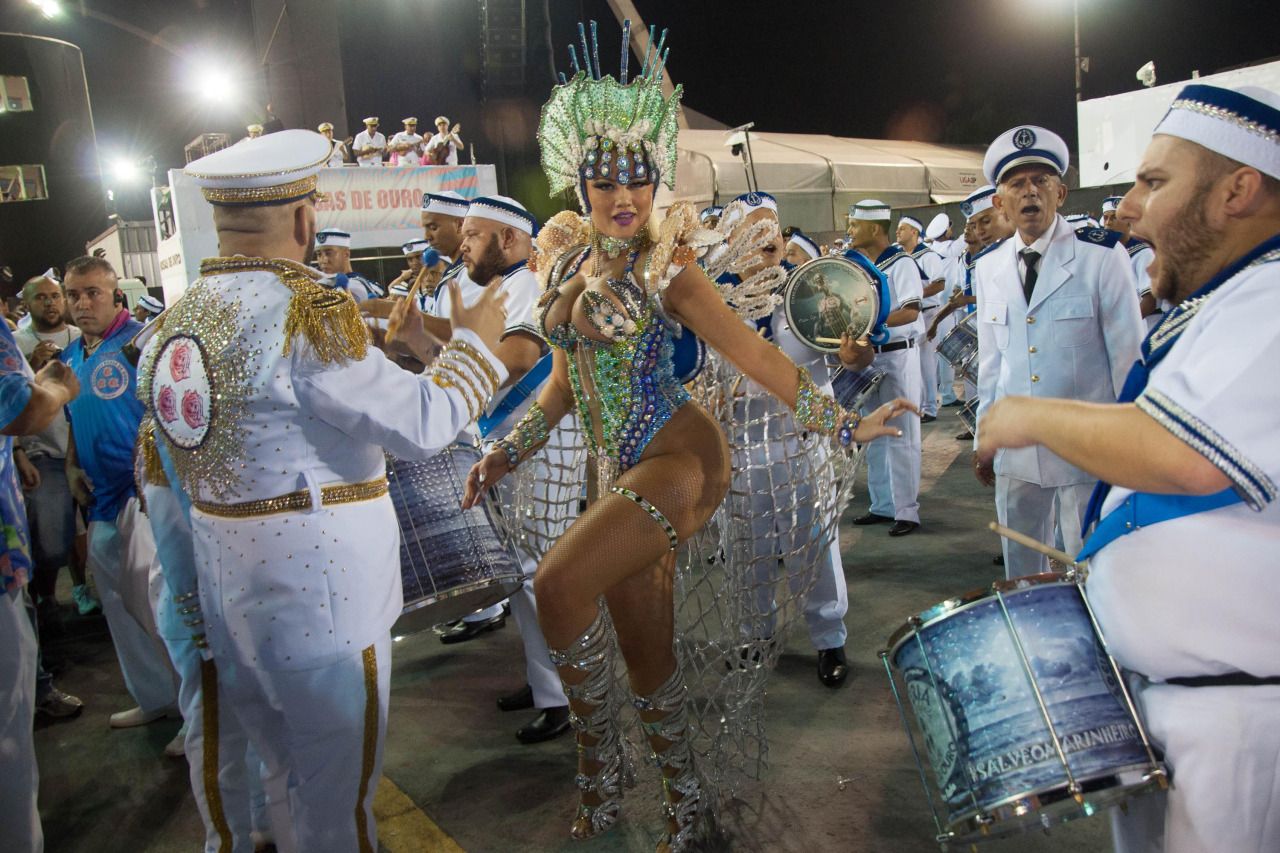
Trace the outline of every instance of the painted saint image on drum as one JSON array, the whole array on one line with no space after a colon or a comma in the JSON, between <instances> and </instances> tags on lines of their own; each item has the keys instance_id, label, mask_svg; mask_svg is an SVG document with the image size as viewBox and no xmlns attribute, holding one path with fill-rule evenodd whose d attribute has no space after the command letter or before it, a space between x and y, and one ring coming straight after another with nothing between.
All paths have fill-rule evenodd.
<instances>
[{"instance_id":1,"label":"painted saint image on drum","mask_svg":"<svg viewBox=\"0 0 1280 853\"><path fill-rule=\"evenodd\" d=\"M786 287L785 306L790 327L802 341L813 348L832 351L838 348L841 338L846 332L857 338L866 334L874 324L880 309L878 289L870 274L857 265L842 258L820 258L805 264L793 272Z\"/></svg>"}]
</instances>

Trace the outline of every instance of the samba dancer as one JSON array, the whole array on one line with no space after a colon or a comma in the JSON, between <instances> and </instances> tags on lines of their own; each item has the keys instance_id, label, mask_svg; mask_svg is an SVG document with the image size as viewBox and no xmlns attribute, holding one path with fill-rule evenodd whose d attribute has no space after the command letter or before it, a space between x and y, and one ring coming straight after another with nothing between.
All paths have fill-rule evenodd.
<instances>
[{"instance_id":1,"label":"samba dancer","mask_svg":"<svg viewBox=\"0 0 1280 853\"><path fill-rule=\"evenodd\" d=\"M1123 251L1115 248L1119 235L1099 228L1074 232L1058 211L1068 195L1062 177L1068 166L1068 147L1059 136L1039 126L1017 126L1000 135L989 147L984 160L984 174L997 189L992 204L1008 216L1016 234L976 262L972 280L977 303L979 351L978 377L979 417L1000 397L1013 394L1111 403L1119 394L1126 370L1136 356L1143 331L1132 272ZM1081 468L1041 448L1009 449L994 460L975 457L975 476L985 485L994 487L998 522L1043 542L1055 540L1055 524L1069 553L1080 549L1080 529L1091 479ZM1045 556L1006 539L1002 542L1005 568L1009 578L1049 571Z\"/></svg>"},{"instance_id":2,"label":"samba dancer","mask_svg":"<svg viewBox=\"0 0 1280 853\"><path fill-rule=\"evenodd\" d=\"M493 485L545 442L549 429L575 407L588 433L591 458L589 506L545 554L536 577L539 618L568 693L579 738L579 809L571 833L581 839L608 830L619 815L623 763L616 711L608 697L613 678L609 623L615 628L644 730L662 776L667 829L658 850L687 850L707 806L692 758L685 682L674 652L673 572L676 547L702 526L719 505L729 483L728 449L721 429L689 396L673 375L670 318L677 318L757 381L796 408L798 423L849 445L900 432L884 422L916 407L906 400L894 401L865 419L840 409L803 371L739 320L694 260L706 244L686 242L700 228L691 205L672 207L655 242L648 233L658 180L674 186L679 86L669 99L661 91L665 55L660 48L635 79L627 83L625 46L620 81L603 74L589 52L574 75L555 88L542 113L538 135L552 194L574 187L588 219L564 212L545 225L539 239L538 269L548 286L539 304L539 324L556 351L552 378L521 423L472 470L463 505L474 504L483 488Z\"/></svg>"},{"instance_id":3,"label":"samba dancer","mask_svg":"<svg viewBox=\"0 0 1280 853\"><path fill-rule=\"evenodd\" d=\"M1112 824L1118 853L1260 853L1280 849L1280 653L1275 617L1280 601L1274 570L1280 535L1280 446L1275 439L1275 414L1280 408L1280 388L1275 369L1280 342L1280 93L1258 88L1229 89L1195 83L1182 89L1157 127L1136 173L1137 182L1116 209L1135 235L1154 244L1153 290L1174 306L1146 339L1117 404L1010 396L991 407L980 424L978 452L984 461L1003 448L1043 447L1101 479L1090 503L1089 522L1098 522L1079 557L1090 560L1086 589L1108 645L1119 663L1137 675L1136 700L1148 731L1172 772L1173 788L1129 803L1126 817L1113 812Z\"/></svg>"},{"instance_id":4,"label":"samba dancer","mask_svg":"<svg viewBox=\"0 0 1280 853\"><path fill-rule=\"evenodd\" d=\"M288 796L271 822L280 851L375 850L377 843L371 804L380 773L389 689L390 627L403 609L397 523L385 480L384 447L402 459L426 458L447 445L478 412L507 374L491 351L503 325L502 297L496 293L471 308L455 308L453 340L422 377L401 371L372 346L351 296L323 287L305 262L314 239L316 177L331 152L328 140L307 130L286 130L205 156L186 167L210 203L223 257L205 260L201 276L164 315L139 364L139 392L156 424L158 442L172 459L179 486L190 501L201 614L217 674L203 698L206 718L243 729L273 775L287 778ZM426 339L414 313L393 313L405 343L418 352Z\"/></svg>"},{"instance_id":5,"label":"samba dancer","mask_svg":"<svg viewBox=\"0 0 1280 853\"><path fill-rule=\"evenodd\" d=\"M903 248L889 239L890 207L882 202L870 198L852 205L850 229L852 247L870 259L886 276L891 296L890 312L885 322L889 333L887 341L875 347L874 365L885 372L885 378L865 402L867 412L898 396L917 401L921 396L918 339L924 333L924 323L920 318L924 277L915 261ZM919 528L919 491L921 464L920 420L908 418L899 434L869 448L867 453L870 506L867 513L854 519L855 525L890 524L889 535L896 537L909 535Z\"/></svg>"}]
</instances>

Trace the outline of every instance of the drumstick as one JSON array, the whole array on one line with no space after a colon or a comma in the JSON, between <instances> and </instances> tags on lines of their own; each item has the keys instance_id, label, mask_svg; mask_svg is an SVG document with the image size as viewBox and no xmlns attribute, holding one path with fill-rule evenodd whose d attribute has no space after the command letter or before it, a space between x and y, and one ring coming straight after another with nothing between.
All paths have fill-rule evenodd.
<instances>
[{"instance_id":1,"label":"drumstick","mask_svg":"<svg viewBox=\"0 0 1280 853\"><path fill-rule=\"evenodd\" d=\"M1069 566L1077 565L1074 558L1062 551L1044 544L1033 538L993 521L989 523L988 528L1002 537L1036 551L1062 563Z\"/></svg>"},{"instance_id":2,"label":"drumstick","mask_svg":"<svg viewBox=\"0 0 1280 853\"><path fill-rule=\"evenodd\" d=\"M828 344L839 344L843 341L841 338L819 337L815 337L814 339L817 343Z\"/></svg>"}]
</instances>

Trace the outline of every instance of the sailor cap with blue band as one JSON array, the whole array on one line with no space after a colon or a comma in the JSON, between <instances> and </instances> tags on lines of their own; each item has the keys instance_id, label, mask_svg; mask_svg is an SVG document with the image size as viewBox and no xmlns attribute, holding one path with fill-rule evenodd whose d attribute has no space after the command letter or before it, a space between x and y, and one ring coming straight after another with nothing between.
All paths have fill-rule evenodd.
<instances>
[{"instance_id":1,"label":"sailor cap with blue band","mask_svg":"<svg viewBox=\"0 0 1280 853\"><path fill-rule=\"evenodd\" d=\"M924 230L924 226L920 221L913 217L904 215L905 216L900 217L898 224L900 228L902 224L906 224L913 228L919 233L923 234Z\"/></svg>"},{"instance_id":2,"label":"sailor cap with blue band","mask_svg":"<svg viewBox=\"0 0 1280 853\"><path fill-rule=\"evenodd\" d=\"M986 185L974 191L961 202L960 208L967 221L981 213L991 208L993 204L992 200L995 193L995 187L991 185Z\"/></svg>"},{"instance_id":3,"label":"sailor cap with blue band","mask_svg":"<svg viewBox=\"0 0 1280 853\"><path fill-rule=\"evenodd\" d=\"M402 254L407 257L413 255L422 253L431 246L430 241L420 239L405 242L401 247Z\"/></svg>"},{"instance_id":4,"label":"sailor cap with blue band","mask_svg":"<svg viewBox=\"0 0 1280 853\"><path fill-rule=\"evenodd\" d=\"M146 310L150 314L157 315L164 311L164 304L156 298L148 294L143 294L138 297L137 306Z\"/></svg>"},{"instance_id":5,"label":"sailor cap with blue band","mask_svg":"<svg viewBox=\"0 0 1280 853\"><path fill-rule=\"evenodd\" d=\"M188 163L184 171L200 188L206 200L215 205L232 206L279 205L299 200L315 194L319 172L329 159L332 143L320 134L309 130L291 129L255 138L246 138L233 145Z\"/></svg>"},{"instance_id":6,"label":"sailor cap with blue band","mask_svg":"<svg viewBox=\"0 0 1280 853\"><path fill-rule=\"evenodd\" d=\"M315 236L315 242L317 247L332 247L351 248L352 235L348 232L333 228L326 228L317 232Z\"/></svg>"},{"instance_id":7,"label":"sailor cap with blue band","mask_svg":"<svg viewBox=\"0 0 1280 853\"><path fill-rule=\"evenodd\" d=\"M733 226L750 214L762 209L778 212L778 205L775 197L766 192L754 191L737 196L725 206L721 216L721 223L728 226Z\"/></svg>"},{"instance_id":8,"label":"sailor cap with blue band","mask_svg":"<svg viewBox=\"0 0 1280 853\"><path fill-rule=\"evenodd\" d=\"M1117 211L1119 204L1123 201L1123 196L1112 196L1104 199L1101 208L1102 213L1105 213Z\"/></svg>"},{"instance_id":9,"label":"sailor cap with blue band","mask_svg":"<svg viewBox=\"0 0 1280 853\"><path fill-rule=\"evenodd\" d=\"M951 225L950 219L945 212L940 212L931 220L925 231L925 237L930 240L936 240L942 238Z\"/></svg>"},{"instance_id":10,"label":"sailor cap with blue band","mask_svg":"<svg viewBox=\"0 0 1280 853\"><path fill-rule=\"evenodd\" d=\"M1092 216L1086 213L1070 214L1065 217L1066 221L1076 229L1084 227L1096 228L1100 225Z\"/></svg>"},{"instance_id":11,"label":"sailor cap with blue band","mask_svg":"<svg viewBox=\"0 0 1280 853\"><path fill-rule=\"evenodd\" d=\"M455 191L445 191L437 193L425 192L423 196L421 209L423 213L430 213L462 218L467 215L469 203L467 199Z\"/></svg>"},{"instance_id":12,"label":"sailor cap with blue band","mask_svg":"<svg viewBox=\"0 0 1280 853\"><path fill-rule=\"evenodd\" d=\"M983 172L989 183L997 186L1008 171L1019 166L1034 163L1044 164L1053 168L1060 178L1065 173L1069 165L1069 154L1067 145L1061 137L1049 130L1038 126L1024 125L1005 131L991 143L984 157Z\"/></svg>"},{"instance_id":13,"label":"sailor cap with blue band","mask_svg":"<svg viewBox=\"0 0 1280 853\"><path fill-rule=\"evenodd\" d=\"M820 248L814 241L797 228L792 234L788 241L788 246L793 244L797 246L811 258L817 259L820 255Z\"/></svg>"},{"instance_id":14,"label":"sailor cap with blue band","mask_svg":"<svg viewBox=\"0 0 1280 853\"><path fill-rule=\"evenodd\" d=\"M494 221L517 229L532 236L537 229L535 219L522 204L510 197L497 195L477 197L471 201L466 214L467 218L479 218Z\"/></svg>"},{"instance_id":15,"label":"sailor cap with blue band","mask_svg":"<svg viewBox=\"0 0 1280 853\"><path fill-rule=\"evenodd\" d=\"M891 222L891 210L890 205L875 199L866 199L856 203L849 208L849 215L854 220L877 221Z\"/></svg>"},{"instance_id":16,"label":"sailor cap with blue band","mask_svg":"<svg viewBox=\"0 0 1280 853\"><path fill-rule=\"evenodd\" d=\"M1153 133L1174 136L1196 143L1209 150L1257 170L1273 178L1280 179L1280 94L1260 87L1249 86L1232 89L1202 84L1190 84L1183 88L1155 129Z\"/></svg>"},{"instance_id":17,"label":"sailor cap with blue band","mask_svg":"<svg viewBox=\"0 0 1280 853\"><path fill-rule=\"evenodd\" d=\"M724 210L723 206L712 205L700 210L699 217L700 222L704 222L711 217L718 217L722 215Z\"/></svg>"}]
</instances>

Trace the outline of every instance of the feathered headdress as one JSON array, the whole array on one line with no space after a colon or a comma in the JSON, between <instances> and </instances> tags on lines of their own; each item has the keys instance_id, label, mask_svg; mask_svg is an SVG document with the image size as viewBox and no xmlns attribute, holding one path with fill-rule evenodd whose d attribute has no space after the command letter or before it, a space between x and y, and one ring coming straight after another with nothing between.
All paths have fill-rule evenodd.
<instances>
[{"instance_id":1,"label":"feathered headdress","mask_svg":"<svg viewBox=\"0 0 1280 853\"><path fill-rule=\"evenodd\" d=\"M590 51L584 26L577 27L584 61L580 66L574 45L568 46L574 75L566 80L564 73L542 110L538 133L542 165L553 195L573 186L583 203L583 181L604 176L623 185L639 180L661 180L670 188L674 188L677 154L678 114L682 88L677 85L670 99L663 96L662 82L667 56L665 29L654 47L654 27L649 28L649 47L639 75L628 81L630 21L624 21L619 79L601 73L595 20L591 22Z\"/></svg>"}]
</instances>

